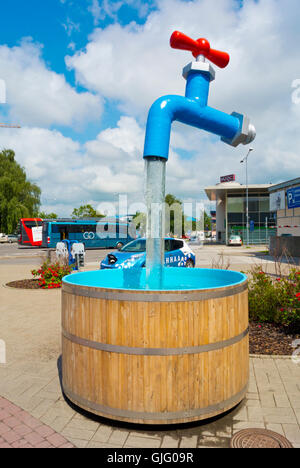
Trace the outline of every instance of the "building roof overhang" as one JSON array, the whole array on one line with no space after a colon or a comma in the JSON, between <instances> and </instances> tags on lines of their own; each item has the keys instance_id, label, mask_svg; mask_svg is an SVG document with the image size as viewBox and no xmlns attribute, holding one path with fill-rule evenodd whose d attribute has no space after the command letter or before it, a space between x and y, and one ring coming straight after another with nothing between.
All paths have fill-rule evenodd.
<instances>
[{"instance_id":1,"label":"building roof overhang","mask_svg":"<svg viewBox=\"0 0 300 468\"><path fill-rule=\"evenodd\" d=\"M269 188L269 192L275 192L279 190L284 190L282 189L289 188L295 186L299 186L300 184L300 178L296 178L279 184L273 185Z\"/></svg>"},{"instance_id":2,"label":"building roof overhang","mask_svg":"<svg viewBox=\"0 0 300 468\"><path fill-rule=\"evenodd\" d=\"M212 186L206 187L205 190L206 194L210 201L215 201L219 199L224 199L228 192L233 193L236 195L240 194L244 196L248 186L249 193L253 193L257 192L269 194L269 190L272 186L272 184L255 184L243 185L239 183L235 182L228 182L226 183L222 183Z\"/></svg>"}]
</instances>

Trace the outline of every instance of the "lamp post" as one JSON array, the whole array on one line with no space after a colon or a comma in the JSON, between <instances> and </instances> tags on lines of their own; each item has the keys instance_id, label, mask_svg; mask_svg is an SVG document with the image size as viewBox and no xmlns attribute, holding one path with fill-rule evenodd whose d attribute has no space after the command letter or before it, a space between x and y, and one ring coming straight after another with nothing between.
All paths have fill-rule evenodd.
<instances>
[{"instance_id":1,"label":"lamp post","mask_svg":"<svg viewBox=\"0 0 300 468\"><path fill-rule=\"evenodd\" d=\"M255 149L253 148L249 148L247 155L239 162L242 163L246 162L246 223L247 241L247 247L249 244L249 206L248 187L248 172L247 163L249 154Z\"/></svg>"}]
</instances>

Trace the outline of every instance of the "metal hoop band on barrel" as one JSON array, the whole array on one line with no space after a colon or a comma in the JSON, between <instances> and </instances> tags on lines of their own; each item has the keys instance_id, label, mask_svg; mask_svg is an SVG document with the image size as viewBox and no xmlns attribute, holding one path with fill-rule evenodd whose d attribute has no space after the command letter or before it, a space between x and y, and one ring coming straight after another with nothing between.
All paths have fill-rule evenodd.
<instances>
[{"instance_id":1,"label":"metal hoop band on barrel","mask_svg":"<svg viewBox=\"0 0 300 468\"><path fill-rule=\"evenodd\" d=\"M186 302L201 301L205 300L223 298L238 294L244 292L247 288L248 282L246 279L242 284L224 289L222 288L210 289L195 291L189 291L185 293L175 293L173 292L169 293L163 292L159 293L151 292L148 293L144 291L140 293L137 291L131 291L114 290L110 291L105 289L101 290L82 286L77 286L75 287L69 284L63 283L63 292L77 296L106 300L110 300L136 302Z\"/></svg>"},{"instance_id":2,"label":"metal hoop band on barrel","mask_svg":"<svg viewBox=\"0 0 300 468\"><path fill-rule=\"evenodd\" d=\"M109 416L134 419L153 420L173 420L199 417L204 415L222 411L222 410L231 408L240 402L247 391L248 384L238 393L228 399L213 405L208 406L204 408L200 408L177 412L138 412L109 407L92 402L83 398L71 391L63 384L64 393L69 399L80 406L99 413L106 414Z\"/></svg>"},{"instance_id":3,"label":"metal hoop band on barrel","mask_svg":"<svg viewBox=\"0 0 300 468\"><path fill-rule=\"evenodd\" d=\"M64 330L62 332L63 336L70 341L76 344L90 348L102 351L116 353L135 355L162 356L177 355L198 354L211 351L219 350L239 342L247 336L249 332L249 327L244 332L230 339L222 341L199 346L186 347L180 348L147 348L131 347L107 344L84 339L71 334Z\"/></svg>"}]
</instances>

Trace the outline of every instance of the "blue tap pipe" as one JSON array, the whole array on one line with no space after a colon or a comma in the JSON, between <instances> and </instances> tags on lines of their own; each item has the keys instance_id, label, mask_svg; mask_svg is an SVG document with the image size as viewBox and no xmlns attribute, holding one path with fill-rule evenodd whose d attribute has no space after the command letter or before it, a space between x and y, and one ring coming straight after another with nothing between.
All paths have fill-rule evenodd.
<instances>
[{"instance_id":1,"label":"blue tap pipe","mask_svg":"<svg viewBox=\"0 0 300 468\"><path fill-rule=\"evenodd\" d=\"M241 122L239 118L233 115L232 116L207 106L209 90L210 77L207 72L191 70L187 76L186 93L185 97L174 95L169 95L161 97L154 102L150 109L147 122L144 151L144 158L155 156L168 159L171 127L172 122L177 121L190 125L217 135L225 140L230 141L241 131Z\"/></svg>"}]
</instances>

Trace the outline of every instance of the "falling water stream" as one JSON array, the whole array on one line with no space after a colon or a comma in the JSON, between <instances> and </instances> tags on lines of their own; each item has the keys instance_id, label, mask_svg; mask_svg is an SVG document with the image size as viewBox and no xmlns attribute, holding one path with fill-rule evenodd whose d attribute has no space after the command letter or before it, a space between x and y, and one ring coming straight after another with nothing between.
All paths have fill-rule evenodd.
<instances>
[{"instance_id":1,"label":"falling water stream","mask_svg":"<svg viewBox=\"0 0 300 468\"><path fill-rule=\"evenodd\" d=\"M146 248L146 287L150 289L162 289L163 285L164 246L165 229L164 218L165 185L166 169L166 159L155 157L149 157L145 160L145 164L146 184L145 182L146 191L145 195L147 208Z\"/></svg>"}]
</instances>

